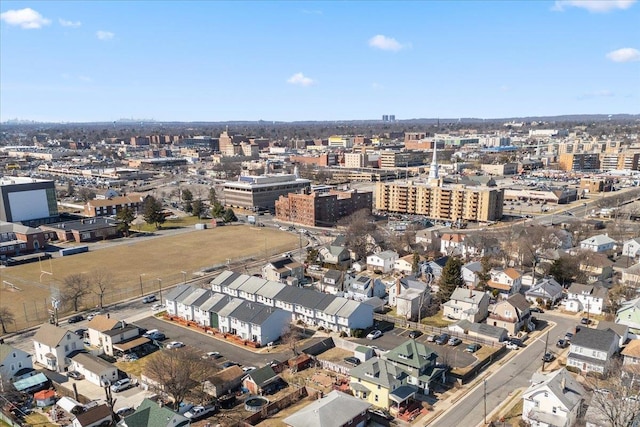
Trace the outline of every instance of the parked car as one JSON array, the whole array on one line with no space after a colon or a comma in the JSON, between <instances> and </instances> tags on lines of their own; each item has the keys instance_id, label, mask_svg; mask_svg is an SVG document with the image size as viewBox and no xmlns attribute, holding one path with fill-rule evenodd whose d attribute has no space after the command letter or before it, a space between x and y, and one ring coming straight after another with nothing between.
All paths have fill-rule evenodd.
<instances>
[{"instance_id":1,"label":"parked car","mask_svg":"<svg viewBox=\"0 0 640 427\"><path fill-rule=\"evenodd\" d=\"M228 361L222 364L223 369L224 368L228 368L232 366L240 366L240 364L236 362L230 361Z\"/></svg>"},{"instance_id":2,"label":"parked car","mask_svg":"<svg viewBox=\"0 0 640 427\"><path fill-rule=\"evenodd\" d=\"M89 322L91 320L96 316L102 314L102 311L98 310L98 311L91 312L87 314L86 318Z\"/></svg>"},{"instance_id":3,"label":"parked car","mask_svg":"<svg viewBox=\"0 0 640 427\"><path fill-rule=\"evenodd\" d=\"M170 341L166 346L167 349L171 349L184 347L185 346L183 342L177 341Z\"/></svg>"},{"instance_id":4,"label":"parked car","mask_svg":"<svg viewBox=\"0 0 640 427\"><path fill-rule=\"evenodd\" d=\"M378 416L388 421L392 420L395 418L386 411L382 409L370 409L369 411L370 413Z\"/></svg>"},{"instance_id":5,"label":"parked car","mask_svg":"<svg viewBox=\"0 0 640 427\"><path fill-rule=\"evenodd\" d=\"M70 324L76 323L81 321L85 319L84 318L82 315L76 315L69 317L69 318L67 322Z\"/></svg>"},{"instance_id":6,"label":"parked car","mask_svg":"<svg viewBox=\"0 0 640 427\"><path fill-rule=\"evenodd\" d=\"M219 352L215 351L211 352L209 352L205 353L202 357L204 359L217 359L222 357L222 356Z\"/></svg>"},{"instance_id":7,"label":"parked car","mask_svg":"<svg viewBox=\"0 0 640 427\"><path fill-rule=\"evenodd\" d=\"M79 328L74 331L74 334L78 335L76 336L84 337L85 332L89 329L86 328Z\"/></svg>"},{"instance_id":8,"label":"parked car","mask_svg":"<svg viewBox=\"0 0 640 427\"><path fill-rule=\"evenodd\" d=\"M524 345L523 341L521 339L517 338L510 338L509 341L515 345L519 347L523 347Z\"/></svg>"},{"instance_id":9,"label":"parked car","mask_svg":"<svg viewBox=\"0 0 640 427\"><path fill-rule=\"evenodd\" d=\"M148 295L143 298L142 299L142 303L145 304L151 303L156 301L157 299L155 295Z\"/></svg>"},{"instance_id":10,"label":"parked car","mask_svg":"<svg viewBox=\"0 0 640 427\"><path fill-rule=\"evenodd\" d=\"M481 345L477 344L473 343L475 344L469 344L465 349L466 352L474 353L475 352L481 348Z\"/></svg>"},{"instance_id":11,"label":"parked car","mask_svg":"<svg viewBox=\"0 0 640 427\"><path fill-rule=\"evenodd\" d=\"M429 342L434 342L436 338L436 335L428 335L426 341Z\"/></svg>"},{"instance_id":12,"label":"parked car","mask_svg":"<svg viewBox=\"0 0 640 427\"><path fill-rule=\"evenodd\" d=\"M591 320L588 318L585 317L581 318L581 319L580 323L584 325L588 325L591 324Z\"/></svg>"},{"instance_id":13,"label":"parked car","mask_svg":"<svg viewBox=\"0 0 640 427\"><path fill-rule=\"evenodd\" d=\"M413 339L420 337L423 333L421 331L417 330L413 330L409 333L409 337Z\"/></svg>"},{"instance_id":14,"label":"parked car","mask_svg":"<svg viewBox=\"0 0 640 427\"><path fill-rule=\"evenodd\" d=\"M373 330L373 331L369 333L366 337L367 339L372 340L376 339L382 336L383 335L381 331L379 330Z\"/></svg>"},{"instance_id":15,"label":"parked car","mask_svg":"<svg viewBox=\"0 0 640 427\"><path fill-rule=\"evenodd\" d=\"M544 313L544 310L538 307L531 307L530 310L530 312L540 313Z\"/></svg>"},{"instance_id":16,"label":"parked car","mask_svg":"<svg viewBox=\"0 0 640 427\"><path fill-rule=\"evenodd\" d=\"M570 340L572 339L574 334L570 332L567 332L565 335L564 339L568 341L572 341Z\"/></svg>"},{"instance_id":17,"label":"parked car","mask_svg":"<svg viewBox=\"0 0 640 427\"><path fill-rule=\"evenodd\" d=\"M556 347L560 348L564 348L563 349L569 346L569 342L568 341L564 339L560 339L556 344Z\"/></svg>"},{"instance_id":18,"label":"parked car","mask_svg":"<svg viewBox=\"0 0 640 427\"><path fill-rule=\"evenodd\" d=\"M160 311L165 309L165 306L166 305L157 303L152 305L151 309L155 311Z\"/></svg>"},{"instance_id":19,"label":"parked car","mask_svg":"<svg viewBox=\"0 0 640 427\"><path fill-rule=\"evenodd\" d=\"M355 357L351 356L353 357L348 357L344 358L344 362L349 365L352 366L357 366L361 363L359 359Z\"/></svg>"},{"instance_id":20,"label":"parked car","mask_svg":"<svg viewBox=\"0 0 640 427\"><path fill-rule=\"evenodd\" d=\"M187 418L193 420L204 417L205 416L216 411L216 405L208 405L206 406L195 406L183 414Z\"/></svg>"},{"instance_id":21,"label":"parked car","mask_svg":"<svg viewBox=\"0 0 640 427\"><path fill-rule=\"evenodd\" d=\"M453 337L448 340L448 345L451 346L456 346L462 343L462 340L456 337Z\"/></svg>"},{"instance_id":22,"label":"parked car","mask_svg":"<svg viewBox=\"0 0 640 427\"><path fill-rule=\"evenodd\" d=\"M130 362L134 361L139 360L139 358L136 353L125 354L124 359L125 361Z\"/></svg>"},{"instance_id":23,"label":"parked car","mask_svg":"<svg viewBox=\"0 0 640 427\"><path fill-rule=\"evenodd\" d=\"M75 371L69 371L67 374L68 377L76 380L80 380L84 379L84 375L79 372Z\"/></svg>"},{"instance_id":24,"label":"parked car","mask_svg":"<svg viewBox=\"0 0 640 427\"><path fill-rule=\"evenodd\" d=\"M245 374L246 373L250 372L258 368L254 367L255 366L245 366L247 367L243 367L242 370Z\"/></svg>"},{"instance_id":25,"label":"parked car","mask_svg":"<svg viewBox=\"0 0 640 427\"><path fill-rule=\"evenodd\" d=\"M512 350L518 350L519 348L519 346L510 341L508 341L506 345L506 348Z\"/></svg>"},{"instance_id":26,"label":"parked car","mask_svg":"<svg viewBox=\"0 0 640 427\"><path fill-rule=\"evenodd\" d=\"M543 361L547 363L552 362L555 358L555 357L552 353L548 352L546 353L545 353L543 357Z\"/></svg>"},{"instance_id":27,"label":"parked car","mask_svg":"<svg viewBox=\"0 0 640 427\"><path fill-rule=\"evenodd\" d=\"M132 387L132 383L130 379L129 378L125 378L119 380L112 384L110 388L112 392L118 392L126 390L131 387Z\"/></svg>"},{"instance_id":28,"label":"parked car","mask_svg":"<svg viewBox=\"0 0 640 427\"><path fill-rule=\"evenodd\" d=\"M117 416L119 416L121 419L135 412L135 409L134 409L130 407L124 407L119 409L115 412Z\"/></svg>"},{"instance_id":29,"label":"parked car","mask_svg":"<svg viewBox=\"0 0 640 427\"><path fill-rule=\"evenodd\" d=\"M444 345L449 341L450 337L447 333L444 333L435 338L435 343L439 345Z\"/></svg>"}]
</instances>

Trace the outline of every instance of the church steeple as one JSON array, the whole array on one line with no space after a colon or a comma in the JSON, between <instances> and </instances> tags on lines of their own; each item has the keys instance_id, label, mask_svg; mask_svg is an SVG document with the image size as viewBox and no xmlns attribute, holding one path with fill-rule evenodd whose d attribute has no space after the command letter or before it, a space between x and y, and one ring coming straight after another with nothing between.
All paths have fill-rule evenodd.
<instances>
[{"instance_id":1,"label":"church steeple","mask_svg":"<svg viewBox=\"0 0 640 427\"><path fill-rule=\"evenodd\" d=\"M429 171L429 179L432 180L436 180L439 178L438 173L437 152L436 140L433 143L433 156Z\"/></svg>"}]
</instances>

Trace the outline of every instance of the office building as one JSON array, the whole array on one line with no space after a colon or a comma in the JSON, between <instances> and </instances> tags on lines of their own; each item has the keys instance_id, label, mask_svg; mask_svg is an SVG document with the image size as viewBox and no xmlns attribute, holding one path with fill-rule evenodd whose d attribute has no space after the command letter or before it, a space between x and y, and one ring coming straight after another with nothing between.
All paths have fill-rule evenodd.
<instances>
[{"instance_id":1,"label":"office building","mask_svg":"<svg viewBox=\"0 0 640 427\"><path fill-rule=\"evenodd\" d=\"M566 171L596 171L600 169L600 153L564 153L559 156L558 165L561 170Z\"/></svg>"},{"instance_id":2,"label":"office building","mask_svg":"<svg viewBox=\"0 0 640 427\"><path fill-rule=\"evenodd\" d=\"M290 193L297 193L308 191L311 184L310 180L298 178L297 174L268 174L270 175L250 176L241 176L238 181L227 181L224 185L224 203L229 206L253 210L258 210L260 209L273 211L275 208L275 203L281 195L286 195Z\"/></svg>"},{"instance_id":3,"label":"office building","mask_svg":"<svg viewBox=\"0 0 640 427\"><path fill-rule=\"evenodd\" d=\"M385 150L380 152L380 168L385 169L392 169L400 167L419 166L424 164L426 155L424 151L397 151Z\"/></svg>"},{"instance_id":4,"label":"office building","mask_svg":"<svg viewBox=\"0 0 640 427\"><path fill-rule=\"evenodd\" d=\"M41 180L23 177L4 177L0 179L0 221L13 222L20 222L25 225L34 226L41 224L55 222L59 216L57 206L57 201L54 181L50 180Z\"/></svg>"},{"instance_id":5,"label":"office building","mask_svg":"<svg viewBox=\"0 0 640 427\"><path fill-rule=\"evenodd\" d=\"M360 192L354 191L333 191L320 193L316 192L308 194L289 194L281 197L275 203L276 219L308 226L315 226L326 227L335 225L341 219L361 209L371 210L373 192Z\"/></svg>"}]
</instances>

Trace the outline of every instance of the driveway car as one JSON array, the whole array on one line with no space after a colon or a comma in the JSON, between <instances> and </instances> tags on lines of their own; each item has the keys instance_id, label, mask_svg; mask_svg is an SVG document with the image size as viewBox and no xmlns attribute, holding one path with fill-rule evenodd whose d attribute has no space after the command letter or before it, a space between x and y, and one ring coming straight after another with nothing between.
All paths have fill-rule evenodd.
<instances>
[{"instance_id":1,"label":"driveway car","mask_svg":"<svg viewBox=\"0 0 640 427\"><path fill-rule=\"evenodd\" d=\"M409 334L409 337L413 339L420 337L423 333L420 331L416 330L412 330Z\"/></svg>"},{"instance_id":2,"label":"driveway car","mask_svg":"<svg viewBox=\"0 0 640 427\"><path fill-rule=\"evenodd\" d=\"M258 368L254 367L255 366L246 366L248 367L243 367L242 370L245 374L246 373L250 372Z\"/></svg>"},{"instance_id":3,"label":"driveway car","mask_svg":"<svg viewBox=\"0 0 640 427\"><path fill-rule=\"evenodd\" d=\"M202 357L204 359L217 359L222 357L222 356L219 352L215 351L211 352L209 352L205 353Z\"/></svg>"},{"instance_id":4,"label":"driveway car","mask_svg":"<svg viewBox=\"0 0 640 427\"><path fill-rule=\"evenodd\" d=\"M583 317L581 320L581 324L585 325L589 325L591 322L592 321L588 318Z\"/></svg>"},{"instance_id":5,"label":"driveway car","mask_svg":"<svg viewBox=\"0 0 640 427\"><path fill-rule=\"evenodd\" d=\"M548 363L553 361L555 358L555 357L552 353L548 352L546 353L545 353L543 357L543 361Z\"/></svg>"},{"instance_id":6,"label":"driveway car","mask_svg":"<svg viewBox=\"0 0 640 427\"><path fill-rule=\"evenodd\" d=\"M215 412L216 408L215 405L209 405L205 406L195 406L183 414L187 418L193 420L206 416L207 414Z\"/></svg>"},{"instance_id":7,"label":"driveway car","mask_svg":"<svg viewBox=\"0 0 640 427\"><path fill-rule=\"evenodd\" d=\"M456 346L462 343L462 340L456 337L453 337L449 339L448 344L450 346Z\"/></svg>"},{"instance_id":8,"label":"driveway car","mask_svg":"<svg viewBox=\"0 0 640 427\"><path fill-rule=\"evenodd\" d=\"M519 348L520 347L516 344L510 341L506 343L506 348L512 350L518 350Z\"/></svg>"},{"instance_id":9,"label":"driveway car","mask_svg":"<svg viewBox=\"0 0 640 427\"><path fill-rule=\"evenodd\" d=\"M158 303L157 304L153 304L151 308L152 310L157 311L164 310L166 305Z\"/></svg>"},{"instance_id":10,"label":"driveway car","mask_svg":"<svg viewBox=\"0 0 640 427\"><path fill-rule=\"evenodd\" d=\"M74 315L69 318L67 322L70 324L76 323L81 321L85 319L84 318L82 315Z\"/></svg>"},{"instance_id":11,"label":"driveway car","mask_svg":"<svg viewBox=\"0 0 640 427\"><path fill-rule=\"evenodd\" d=\"M228 361L222 364L223 369L224 368L228 368L232 366L242 366L239 363L230 361Z\"/></svg>"},{"instance_id":12,"label":"driveway car","mask_svg":"<svg viewBox=\"0 0 640 427\"><path fill-rule=\"evenodd\" d=\"M347 357L343 359L345 363L351 366L357 366L361 363L359 359L355 357Z\"/></svg>"},{"instance_id":13,"label":"driveway car","mask_svg":"<svg viewBox=\"0 0 640 427\"><path fill-rule=\"evenodd\" d=\"M119 380L112 384L110 388L112 392L120 392L126 390L131 387L132 387L132 383L130 379L129 378L125 378Z\"/></svg>"},{"instance_id":14,"label":"driveway car","mask_svg":"<svg viewBox=\"0 0 640 427\"><path fill-rule=\"evenodd\" d=\"M370 413L378 416L388 421L392 420L395 418L383 409L370 409L369 411Z\"/></svg>"},{"instance_id":15,"label":"driveway car","mask_svg":"<svg viewBox=\"0 0 640 427\"><path fill-rule=\"evenodd\" d=\"M373 331L369 333L366 337L367 339L372 340L376 339L382 336L383 335L381 331L379 330L373 330Z\"/></svg>"},{"instance_id":16,"label":"driveway car","mask_svg":"<svg viewBox=\"0 0 640 427\"><path fill-rule=\"evenodd\" d=\"M561 339L556 343L556 347L560 348L564 348L563 349L569 346L569 344L568 340L562 339Z\"/></svg>"},{"instance_id":17,"label":"driveway car","mask_svg":"<svg viewBox=\"0 0 640 427\"><path fill-rule=\"evenodd\" d=\"M117 416L119 416L121 419L135 412L135 409L134 409L130 407L124 407L119 409L115 412Z\"/></svg>"},{"instance_id":18,"label":"driveway car","mask_svg":"<svg viewBox=\"0 0 640 427\"><path fill-rule=\"evenodd\" d=\"M473 353L480 349L481 347L481 345L477 344L469 344L465 349L466 352Z\"/></svg>"},{"instance_id":19,"label":"driveway car","mask_svg":"<svg viewBox=\"0 0 640 427\"><path fill-rule=\"evenodd\" d=\"M167 344L166 347L168 349L180 348L185 346L183 342L177 341L172 341Z\"/></svg>"},{"instance_id":20,"label":"driveway car","mask_svg":"<svg viewBox=\"0 0 640 427\"><path fill-rule=\"evenodd\" d=\"M156 301L157 299L155 295L147 295L142 299L142 303L146 304L151 303Z\"/></svg>"},{"instance_id":21,"label":"driveway car","mask_svg":"<svg viewBox=\"0 0 640 427\"><path fill-rule=\"evenodd\" d=\"M68 377L76 380L80 380L84 379L84 375L76 371L69 371L67 374Z\"/></svg>"},{"instance_id":22,"label":"driveway car","mask_svg":"<svg viewBox=\"0 0 640 427\"><path fill-rule=\"evenodd\" d=\"M444 345L449 341L450 337L448 334L444 333L435 338L435 340L434 342L439 345Z\"/></svg>"}]
</instances>

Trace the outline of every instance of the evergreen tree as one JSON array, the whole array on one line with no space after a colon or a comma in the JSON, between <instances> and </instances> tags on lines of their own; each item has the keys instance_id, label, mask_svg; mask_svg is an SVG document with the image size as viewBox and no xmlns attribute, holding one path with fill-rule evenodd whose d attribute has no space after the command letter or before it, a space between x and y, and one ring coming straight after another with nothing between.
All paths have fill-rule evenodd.
<instances>
[{"instance_id":1,"label":"evergreen tree","mask_svg":"<svg viewBox=\"0 0 640 427\"><path fill-rule=\"evenodd\" d=\"M234 212L231 208L228 208L224 213L224 214L223 218L225 222L235 222L238 220Z\"/></svg>"},{"instance_id":2,"label":"evergreen tree","mask_svg":"<svg viewBox=\"0 0 640 427\"><path fill-rule=\"evenodd\" d=\"M162 211L162 204L152 196L147 196L143 204L143 216L145 221L149 224L154 224L157 229L159 229L166 219Z\"/></svg>"},{"instance_id":3,"label":"evergreen tree","mask_svg":"<svg viewBox=\"0 0 640 427\"><path fill-rule=\"evenodd\" d=\"M451 295L457 287L463 287L465 283L464 282L461 271L462 263L461 259L457 257L449 257L443 269L439 282L439 290L437 296L441 302L445 302L449 300Z\"/></svg>"},{"instance_id":4,"label":"evergreen tree","mask_svg":"<svg viewBox=\"0 0 640 427\"><path fill-rule=\"evenodd\" d=\"M194 200L192 204L192 214L197 217L200 218L204 211L205 210L204 205L201 200Z\"/></svg>"},{"instance_id":5,"label":"evergreen tree","mask_svg":"<svg viewBox=\"0 0 640 427\"><path fill-rule=\"evenodd\" d=\"M578 259L565 256L554 261L549 270L549 274L559 283L564 287L575 280L579 273Z\"/></svg>"},{"instance_id":6,"label":"evergreen tree","mask_svg":"<svg viewBox=\"0 0 640 427\"><path fill-rule=\"evenodd\" d=\"M217 202L218 204L218 200L215 188L213 187L211 187L209 191L209 200L210 206L214 206Z\"/></svg>"},{"instance_id":7,"label":"evergreen tree","mask_svg":"<svg viewBox=\"0 0 640 427\"><path fill-rule=\"evenodd\" d=\"M224 213L225 211L224 207L220 202L216 201L212 206L211 211L212 217L217 218L221 217Z\"/></svg>"},{"instance_id":8,"label":"evergreen tree","mask_svg":"<svg viewBox=\"0 0 640 427\"><path fill-rule=\"evenodd\" d=\"M413 253L412 266L412 272L413 274L417 274L419 270L419 266L420 258L419 254L416 252Z\"/></svg>"},{"instance_id":9,"label":"evergreen tree","mask_svg":"<svg viewBox=\"0 0 640 427\"><path fill-rule=\"evenodd\" d=\"M482 268L481 271L477 272L478 281L477 288L480 290L485 290L487 284L491 277L490 275L491 265L491 261L489 257L486 256L481 258L481 264Z\"/></svg>"},{"instance_id":10,"label":"evergreen tree","mask_svg":"<svg viewBox=\"0 0 640 427\"><path fill-rule=\"evenodd\" d=\"M128 237L131 225L135 218L133 211L130 207L126 206L124 208L117 212L116 216L117 222L118 220L117 226L117 230L123 234L124 236Z\"/></svg>"},{"instance_id":11,"label":"evergreen tree","mask_svg":"<svg viewBox=\"0 0 640 427\"><path fill-rule=\"evenodd\" d=\"M182 190L183 209L190 214L193 210L193 205L192 207L193 200L193 196L192 192L188 189Z\"/></svg>"}]
</instances>

